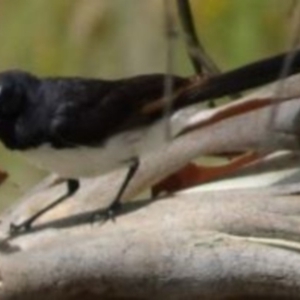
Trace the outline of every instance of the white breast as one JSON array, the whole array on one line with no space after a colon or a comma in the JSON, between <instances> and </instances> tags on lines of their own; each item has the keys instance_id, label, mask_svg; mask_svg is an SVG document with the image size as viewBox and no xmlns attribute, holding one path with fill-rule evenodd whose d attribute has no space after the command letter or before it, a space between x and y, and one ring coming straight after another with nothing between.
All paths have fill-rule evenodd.
<instances>
[{"instance_id":1,"label":"white breast","mask_svg":"<svg viewBox=\"0 0 300 300\"><path fill-rule=\"evenodd\" d=\"M58 174L64 177L70 178L87 177L100 175L121 167L129 163L132 158L141 156L148 152L154 151L167 143L165 125L164 121L160 121L149 127L138 130L125 132L108 139L103 146L93 147L86 147L80 146L72 148L62 149L56 149L47 145L29 150L19 152L33 164L38 167ZM182 124L186 117L185 112L177 113L172 116L171 123L172 130L171 135L173 136L179 131Z\"/></svg>"}]
</instances>

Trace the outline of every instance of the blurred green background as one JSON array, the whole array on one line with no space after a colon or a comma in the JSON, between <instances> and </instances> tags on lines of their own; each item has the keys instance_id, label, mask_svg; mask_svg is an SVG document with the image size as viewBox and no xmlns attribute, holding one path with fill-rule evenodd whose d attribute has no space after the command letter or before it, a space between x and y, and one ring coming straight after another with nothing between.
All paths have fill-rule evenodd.
<instances>
[{"instance_id":1,"label":"blurred green background","mask_svg":"<svg viewBox=\"0 0 300 300\"><path fill-rule=\"evenodd\" d=\"M19 68L41 75L77 75L113 78L143 73L162 72L166 69L166 42L164 26L163 0L12 0L0 0L0 70ZM287 48L287 34L291 27L292 1L274 0L191 0L192 6L197 28L207 51L221 68L225 70L265 56L280 52ZM0 207L4 206L10 201L17 198L46 174L29 166L18 155L5 151L0 145L0 168L9 171L10 177L0 188ZM188 75L193 72L185 51L185 47L180 34L176 46L176 62L174 68L178 74Z\"/></svg>"}]
</instances>

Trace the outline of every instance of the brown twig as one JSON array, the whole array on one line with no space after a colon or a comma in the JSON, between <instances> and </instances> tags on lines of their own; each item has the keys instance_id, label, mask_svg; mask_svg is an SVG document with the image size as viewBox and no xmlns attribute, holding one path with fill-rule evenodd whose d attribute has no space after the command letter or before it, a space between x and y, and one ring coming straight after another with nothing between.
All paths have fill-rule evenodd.
<instances>
[{"instance_id":1,"label":"brown twig","mask_svg":"<svg viewBox=\"0 0 300 300\"><path fill-rule=\"evenodd\" d=\"M293 2L293 8L294 10L291 16L292 22L291 27L291 31L289 39L289 44L288 48L289 51L283 64L282 69L279 75L279 79L277 87L274 93L274 96L276 100L271 108L270 118L269 125L270 135L270 139L272 139L273 132L275 131L274 124L276 117L278 113L278 105L280 102L280 95L284 94L285 84L285 79L289 74L297 52L299 46L300 40L299 32L300 28L300 6L298 2Z\"/></svg>"},{"instance_id":2,"label":"brown twig","mask_svg":"<svg viewBox=\"0 0 300 300\"><path fill-rule=\"evenodd\" d=\"M191 10L190 5L188 0L177 0L177 4L179 13L187 44L187 50L194 68L197 73L201 74L206 73L214 75L214 74L218 74L221 72L219 68L209 56L205 50L203 45L197 36L195 28Z\"/></svg>"},{"instance_id":3,"label":"brown twig","mask_svg":"<svg viewBox=\"0 0 300 300\"><path fill-rule=\"evenodd\" d=\"M201 74L207 73L210 75L214 75L222 73L220 69L207 53L201 41L198 37L195 28L189 1L190 0L177 0L178 10L184 32L185 37L187 44L188 53L191 61L196 73ZM236 94L231 96L232 100L241 97L241 94ZM209 103L209 107L216 107L212 99Z\"/></svg>"},{"instance_id":4,"label":"brown twig","mask_svg":"<svg viewBox=\"0 0 300 300\"><path fill-rule=\"evenodd\" d=\"M8 175L7 173L1 170L0 171L0 185L7 179Z\"/></svg>"},{"instance_id":5,"label":"brown twig","mask_svg":"<svg viewBox=\"0 0 300 300\"><path fill-rule=\"evenodd\" d=\"M166 140L171 140L170 116L172 111L172 104L173 82L173 76L175 49L176 49L175 44L177 35L175 23L174 18L172 11L172 0L164 0L165 24L165 33L167 42L166 65L166 74L164 84L164 88L165 110L164 114L165 118Z\"/></svg>"}]
</instances>

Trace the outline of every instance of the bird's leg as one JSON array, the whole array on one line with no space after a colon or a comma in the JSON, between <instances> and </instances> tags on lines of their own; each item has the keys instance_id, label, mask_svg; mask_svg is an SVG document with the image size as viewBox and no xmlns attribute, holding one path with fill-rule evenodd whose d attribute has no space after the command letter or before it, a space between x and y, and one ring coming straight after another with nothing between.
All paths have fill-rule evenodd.
<instances>
[{"instance_id":1,"label":"bird's leg","mask_svg":"<svg viewBox=\"0 0 300 300\"><path fill-rule=\"evenodd\" d=\"M56 206L66 200L77 192L80 186L79 181L75 179L71 179L67 180L67 193L62 196L55 201L51 203L47 206L36 213L26 220L19 224L10 224L10 233L15 233L23 231L28 231L31 227L32 223L42 215Z\"/></svg>"},{"instance_id":2,"label":"bird's leg","mask_svg":"<svg viewBox=\"0 0 300 300\"><path fill-rule=\"evenodd\" d=\"M122 197L126 189L130 182L133 178L137 171L139 167L139 159L134 157L124 180L115 198L112 203L111 203L107 209L107 214L108 218L113 219L116 212L118 210L121 208L121 203Z\"/></svg>"},{"instance_id":3,"label":"bird's leg","mask_svg":"<svg viewBox=\"0 0 300 300\"><path fill-rule=\"evenodd\" d=\"M115 215L118 210L120 210L122 197L128 185L133 178L137 171L139 167L139 160L138 158L134 158L130 161L132 161L125 178L116 196L112 202L107 208L104 213L106 218L106 219L110 219L114 220ZM97 218L99 215L103 215L103 210L101 214L101 212L98 211L93 213L92 218L93 220Z\"/></svg>"}]
</instances>

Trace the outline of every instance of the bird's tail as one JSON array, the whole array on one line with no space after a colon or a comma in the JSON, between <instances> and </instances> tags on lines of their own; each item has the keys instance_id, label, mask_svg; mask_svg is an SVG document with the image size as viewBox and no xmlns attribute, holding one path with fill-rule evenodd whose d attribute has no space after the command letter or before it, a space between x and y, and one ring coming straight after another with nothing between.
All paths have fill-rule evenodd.
<instances>
[{"instance_id":1,"label":"bird's tail","mask_svg":"<svg viewBox=\"0 0 300 300\"><path fill-rule=\"evenodd\" d=\"M173 105L176 109L189 105L211 99L219 98L227 95L234 94L253 88L267 84L279 79L286 58L289 53L284 53L279 55L258 61L239 68L216 76L203 81L199 84L195 84L176 97ZM296 73L300 72L300 50L297 50L293 58L293 63L285 76L290 76Z\"/></svg>"}]
</instances>

